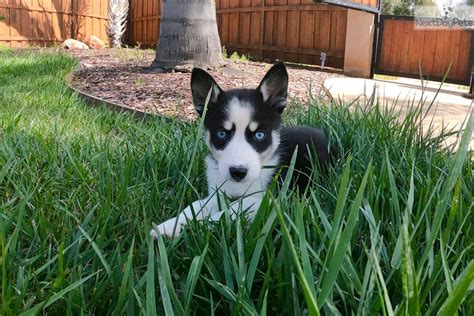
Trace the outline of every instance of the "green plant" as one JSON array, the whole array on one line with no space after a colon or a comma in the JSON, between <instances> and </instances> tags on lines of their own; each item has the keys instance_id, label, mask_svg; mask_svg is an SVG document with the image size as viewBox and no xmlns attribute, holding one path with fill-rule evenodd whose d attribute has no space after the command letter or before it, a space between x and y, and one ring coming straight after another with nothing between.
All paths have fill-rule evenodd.
<instances>
[{"instance_id":1,"label":"green plant","mask_svg":"<svg viewBox=\"0 0 474 316\"><path fill-rule=\"evenodd\" d=\"M390 80L395 81L393 80L397 80L401 77L393 76L385 75L375 74L374 77L374 79L385 80Z\"/></svg>"},{"instance_id":2,"label":"green plant","mask_svg":"<svg viewBox=\"0 0 474 316\"><path fill-rule=\"evenodd\" d=\"M236 61L249 61L249 57L248 56L244 54L240 55L239 54L238 52L234 52L234 54L233 52L229 58L230 59Z\"/></svg>"},{"instance_id":3,"label":"green plant","mask_svg":"<svg viewBox=\"0 0 474 316\"><path fill-rule=\"evenodd\" d=\"M423 136L418 127L423 114L417 106L403 115L372 99L366 104L330 104L318 98L311 98L305 107L292 101L285 116L286 124L309 124L323 127L341 150L341 159L327 175L315 174L313 187L301 197L286 184L276 197L270 189L254 222L249 224L244 217L232 222L226 215L219 223L191 223L177 240L151 242L148 235L151 225L176 214L181 208L203 194L205 189L203 157L206 151L204 142L200 137L199 122L189 124L174 119L154 118L138 122L132 116L87 106L64 85L63 77L75 67L75 61L65 54L16 54L12 51L0 51L0 188L1 314L16 314L20 312L58 314L208 314L211 310L216 314L357 314L454 315L472 315L474 311L472 288L474 273L474 157L467 144L471 137L474 122L471 117L456 153L443 148L444 139L457 131L440 130L440 136L432 131Z\"/></svg>"},{"instance_id":4,"label":"green plant","mask_svg":"<svg viewBox=\"0 0 474 316\"><path fill-rule=\"evenodd\" d=\"M382 13L388 15L397 15L414 16L416 6L427 5L435 5L435 1L431 0L388 0L383 2L382 3Z\"/></svg>"},{"instance_id":5,"label":"green plant","mask_svg":"<svg viewBox=\"0 0 474 316\"><path fill-rule=\"evenodd\" d=\"M223 59L227 59L228 58L227 51L225 46L223 46L222 49L222 55Z\"/></svg>"},{"instance_id":6,"label":"green plant","mask_svg":"<svg viewBox=\"0 0 474 316\"><path fill-rule=\"evenodd\" d=\"M125 0L108 0L108 17L107 34L110 40L111 46L117 48L122 46L122 37L126 29L127 21L127 17L129 9L129 1Z\"/></svg>"},{"instance_id":7,"label":"green plant","mask_svg":"<svg viewBox=\"0 0 474 316\"><path fill-rule=\"evenodd\" d=\"M144 79L142 78L136 78L134 81L135 87L140 88L144 85Z\"/></svg>"}]
</instances>

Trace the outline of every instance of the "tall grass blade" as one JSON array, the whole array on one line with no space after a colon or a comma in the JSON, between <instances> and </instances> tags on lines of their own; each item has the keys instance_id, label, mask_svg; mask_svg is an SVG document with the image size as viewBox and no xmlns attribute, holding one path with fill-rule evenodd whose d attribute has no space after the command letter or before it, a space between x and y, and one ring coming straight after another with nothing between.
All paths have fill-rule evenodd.
<instances>
[{"instance_id":1,"label":"tall grass blade","mask_svg":"<svg viewBox=\"0 0 474 316\"><path fill-rule=\"evenodd\" d=\"M259 315L262 316L266 316L267 314L267 303L268 295L268 291L266 291L264 296L264 300L263 301L261 310Z\"/></svg>"},{"instance_id":2,"label":"tall grass blade","mask_svg":"<svg viewBox=\"0 0 474 316\"><path fill-rule=\"evenodd\" d=\"M369 163L350 210L345 227L341 234L339 241L334 243L334 253L330 255L324 263L330 265L325 267L328 272L322 277L321 282L320 292L318 296L318 305L323 305L333 288L338 274L341 268L341 265L346 254L350 241L358 220L358 216L369 175L371 175L372 163ZM345 199L344 196L339 195L337 199Z\"/></svg>"},{"instance_id":3,"label":"tall grass blade","mask_svg":"<svg viewBox=\"0 0 474 316\"><path fill-rule=\"evenodd\" d=\"M78 226L78 227L81 232L86 238L92 246L94 250L98 256L104 267L106 271L109 276L110 277L112 273L111 270L110 266L104 256L103 253L98 246L92 239L90 235L80 226Z\"/></svg>"},{"instance_id":4,"label":"tall grass blade","mask_svg":"<svg viewBox=\"0 0 474 316\"><path fill-rule=\"evenodd\" d=\"M401 270L403 289L405 300L405 313L411 315L419 315L420 313L416 275L411 246L411 241L409 232L409 228L411 225L411 219L414 201L414 192L415 188L414 183L414 166L412 169L410 180L410 186L408 194L407 204L400 229L400 234L402 242L402 253Z\"/></svg>"},{"instance_id":5,"label":"tall grass blade","mask_svg":"<svg viewBox=\"0 0 474 316\"><path fill-rule=\"evenodd\" d=\"M311 289L306 278L303 270L299 261L298 255L290 233L286 224L278 202L272 197L273 204L275 208L278 218L282 227L283 237L287 244L289 249L292 260L298 275L298 278L304 294L308 309L309 315L320 315L319 309L317 303L316 297L312 294Z\"/></svg>"},{"instance_id":6,"label":"tall grass blade","mask_svg":"<svg viewBox=\"0 0 474 316\"><path fill-rule=\"evenodd\" d=\"M409 215L406 213L403 220L402 229L403 250L402 261L402 277L403 289L406 300L406 314L411 315L420 315L420 311L418 297L418 292L416 280L416 273L413 260L411 247L410 242L410 238L408 230L409 222Z\"/></svg>"},{"instance_id":7,"label":"tall grass blade","mask_svg":"<svg viewBox=\"0 0 474 316\"><path fill-rule=\"evenodd\" d=\"M394 316L394 313L388 290L384 278L379 262L377 253L374 246L372 246L370 252L373 265L375 269L376 274L378 278L379 283L382 288L383 298L383 302L385 309L386 313L390 316Z\"/></svg>"},{"instance_id":8,"label":"tall grass blade","mask_svg":"<svg viewBox=\"0 0 474 316\"><path fill-rule=\"evenodd\" d=\"M184 293L184 306L187 313L189 314L193 295L201 270L204 260L205 260L208 248L208 244L207 243L201 255L194 258L191 264L186 281Z\"/></svg>"},{"instance_id":9,"label":"tall grass blade","mask_svg":"<svg viewBox=\"0 0 474 316\"><path fill-rule=\"evenodd\" d=\"M474 261L473 259L460 275L455 284L453 290L444 303L441 307L438 313L439 316L449 316L456 315L459 307L465 298L468 291L473 290L474 282Z\"/></svg>"},{"instance_id":10,"label":"tall grass blade","mask_svg":"<svg viewBox=\"0 0 474 316\"><path fill-rule=\"evenodd\" d=\"M155 263L154 245L152 240L150 240L148 246L148 261L146 273L145 278L146 276L146 315L156 315L156 304L155 281L155 268L154 261ZM160 236L160 234L157 235Z\"/></svg>"},{"instance_id":11,"label":"tall grass blade","mask_svg":"<svg viewBox=\"0 0 474 316\"><path fill-rule=\"evenodd\" d=\"M276 217L276 213L273 209L259 234L258 239L256 243L248 266L246 279L247 285L247 289L248 293L251 293L251 289L254 282L255 272L256 274L261 253L268 235L273 227Z\"/></svg>"},{"instance_id":12,"label":"tall grass blade","mask_svg":"<svg viewBox=\"0 0 474 316\"><path fill-rule=\"evenodd\" d=\"M48 307L50 306L57 301L64 298L65 295L70 292L74 290L84 284L86 281L95 276L100 272L100 270L96 272L71 284L57 293L50 297L44 305L43 309Z\"/></svg>"},{"instance_id":13,"label":"tall grass blade","mask_svg":"<svg viewBox=\"0 0 474 316\"><path fill-rule=\"evenodd\" d=\"M163 290L165 287L166 289L165 293L169 293L171 300L163 301L164 306L165 304L165 310L174 307L177 311L179 315L187 315L177 295L173 285L172 280L171 273L168 261L168 257L165 245L160 233L157 238L159 251L159 261L158 270L160 274L160 288Z\"/></svg>"},{"instance_id":14,"label":"tall grass blade","mask_svg":"<svg viewBox=\"0 0 474 316\"><path fill-rule=\"evenodd\" d=\"M313 273L313 268L310 261L307 245L306 235L303 216L304 211L302 205L298 205L296 211L296 224L298 236L299 244L299 248L301 255L301 261L304 275L307 281L312 296L316 298L316 290L314 284L315 279Z\"/></svg>"},{"instance_id":15,"label":"tall grass blade","mask_svg":"<svg viewBox=\"0 0 474 316\"><path fill-rule=\"evenodd\" d=\"M129 289L128 285L129 287L131 277L132 263L133 256L135 243L135 239L133 238L132 242L124 269L123 274L122 280L120 288L119 295L116 307L112 313L114 315L121 315L125 303L127 292Z\"/></svg>"}]
</instances>

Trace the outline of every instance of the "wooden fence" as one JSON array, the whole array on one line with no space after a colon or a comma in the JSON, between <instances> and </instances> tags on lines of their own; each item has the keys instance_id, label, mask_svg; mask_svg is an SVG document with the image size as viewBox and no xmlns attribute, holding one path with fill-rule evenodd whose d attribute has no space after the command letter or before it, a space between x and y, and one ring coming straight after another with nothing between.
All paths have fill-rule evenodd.
<instances>
[{"instance_id":1,"label":"wooden fence","mask_svg":"<svg viewBox=\"0 0 474 316\"><path fill-rule=\"evenodd\" d=\"M0 22L0 44L15 47L22 47L31 44L44 46L63 41L68 38L76 38L84 41L89 35L94 35L108 43L106 32L107 16L107 0L0 0L0 16L5 17Z\"/></svg>"},{"instance_id":2,"label":"wooden fence","mask_svg":"<svg viewBox=\"0 0 474 316\"><path fill-rule=\"evenodd\" d=\"M221 42L228 53L237 52L260 58L275 60L279 59L287 61L314 64L319 64L320 53L324 51L327 55L327 65L339 68L343 68L347 19L347 9L329 5L317 4L310 0L216 0L218 26ZM161 1L151 0L131 0L131 17L129 25L129 32L127 40L131 44L139 43L145 46L155 46L158 38L159 30L159 21L161 14Z\"/></svg>"},{"instance_id":3,"label":"wooden fence","mask_svg":"<svg viewBox=\"0 0 474 316\"><path fill-rule=\"evenodd\" d=\"M376 73L420 78L420 66L425 79L428 75L432 79L441 79L446 73L451 63L451 67L446 81L469 85L470 80L473 55L472 31L457 29L442 30L430 29L415 29L415 23L412 17L382 16L381 22L379 50L377 60Z\"/></svg>"},{"instance_id":4,"label":"wooden fence","mask_svg":"<svg viewBox=\"0 0 474 316\"><path fill-rule=\"evenodd\" d=\"M133 45L137 45L137 44L148 47L152 47L156 46L159 33L159 26L161 15L161 0L130 0L130 7L128 25L126 35L126 40L128 44Z\"/></svg>"}]
</instances>

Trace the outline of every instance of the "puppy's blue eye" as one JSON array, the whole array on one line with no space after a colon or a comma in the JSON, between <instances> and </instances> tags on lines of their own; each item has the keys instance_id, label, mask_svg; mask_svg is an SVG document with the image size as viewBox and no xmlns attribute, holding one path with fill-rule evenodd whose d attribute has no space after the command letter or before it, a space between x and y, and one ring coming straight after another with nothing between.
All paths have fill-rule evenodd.
<instances>
[{"instance_id":1,"label":"puppy's blue eye","mask_svg":"<svg viewBox=\"0 0 474 316\"><path fill-rule=\"evenodd\" d=\"M225 139L227 135L227 131L223 130L218 130L216 134L216 135L219 140L223 140Z\"/></svg>"},{"instance_id":2,"label":"puppy's blue eye","mask_svg":"<svg viewBox=\"0 0 474 316\"><path fill-rule=\"evenodd\" d=\"M259 131L255 133L255 138L258 140L263 140L265 137L265 132Z\"/></svg>"}]
</instances>

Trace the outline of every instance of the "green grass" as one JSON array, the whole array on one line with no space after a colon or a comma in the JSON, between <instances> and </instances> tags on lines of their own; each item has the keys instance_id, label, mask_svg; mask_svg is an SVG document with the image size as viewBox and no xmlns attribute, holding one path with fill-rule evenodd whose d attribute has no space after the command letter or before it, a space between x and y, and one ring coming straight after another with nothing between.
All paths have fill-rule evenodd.
<instances>
[{"instance_id":1,"label":"green grass","mask_svg":"<svg viewBox=\"0 0 474 316\"><path fill-rule=\"evenodd\" d=\"M76 66L74 60L63 54L14 53L3 49L0 54L0 180L1 314L58 314L208 314L381 315L474 315L474 241L474 156L467 149L474 123L471 117L458 150L452 153L441 147L449 132L422 137L417 130L420 116L416 108L402 120L397 113L384 111L377 105L328 106L318 99L311 99L308 112L293 103L285 118L287 124L308 124L324 127L341 149L342 159L328 176L315 176L313 188L301 198L285 185L277 197L269 191L254 222L250 224L243 219L232 222L226 217L217 224L191 224L177 240L151 243L148 235L151 225L176 214L182 208L205 193L203 157L206 151L200 136L199 122L191 124L159 118L138 122L129 115L87 106L64 85L63 77Z\"/></svg>"}]
</instances>

